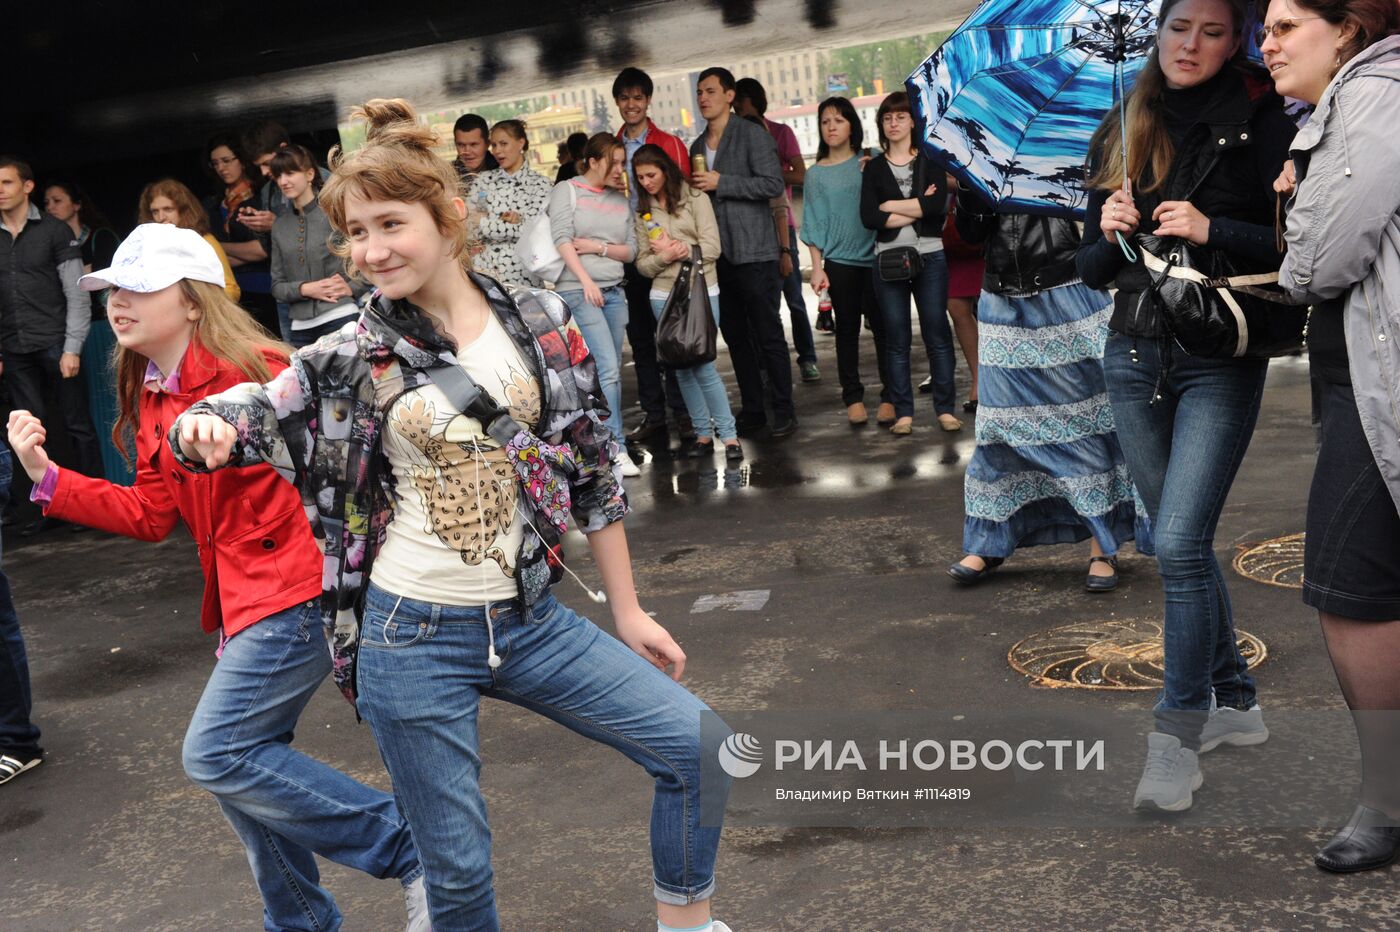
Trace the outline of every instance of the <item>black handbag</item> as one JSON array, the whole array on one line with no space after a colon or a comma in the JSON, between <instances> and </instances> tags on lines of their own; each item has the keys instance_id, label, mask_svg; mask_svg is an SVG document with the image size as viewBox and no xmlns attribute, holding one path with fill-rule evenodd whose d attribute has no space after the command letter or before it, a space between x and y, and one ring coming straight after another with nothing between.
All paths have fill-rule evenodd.
<instances>
[{"instance_id":1,"label":"black handbag","mask_svg":"<svg viewBox=\"0 0 1400 932\"><path fill-rule=\"evenodd\" d=\"M656 335L656 351L658 360L664 365L678 369L690 368L717 359L717 329L710 302L699 246L692 246L691 259L684 260L658 321Z\"/></svg>"},{"instance_id":2,"label":"black handbag","mask_svg":"<svg viewBox=\"0 0 1400 932\"><path fill-rule=\"evenodd\" d=\"M1222 250L1197 248L1185 240L1139 233L1135 238L1152 283L1139 297L1139 303L1152 302L1168 334L1189 354L1208 358L1266 358L1291 354L1301 347L1309 308L1278 286L1278 272L1238 274L1233 262Z\"/></svg>"}]
</instances>

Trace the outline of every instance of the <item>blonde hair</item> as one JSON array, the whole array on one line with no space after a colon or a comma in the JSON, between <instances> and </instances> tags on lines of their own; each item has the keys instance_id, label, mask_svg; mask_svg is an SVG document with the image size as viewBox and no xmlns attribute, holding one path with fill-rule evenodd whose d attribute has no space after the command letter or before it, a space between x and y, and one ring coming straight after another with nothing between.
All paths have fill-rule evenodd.
<instances>
[{"instance_id":1,"label":"blonde hair","mask_svg":"<svg viewBox=\"0 0 1400 932\"><path fill-rule=\"evenodd\" d=\"M151 205L156 197L165 197L170 200L176 209L179 218L176 224L179 228L191 229L203 236L210 233L209 223L205 210L191 190L181 182L172 178L164 178L148 184L142 191L138 203L138 222L143 224L154 222Z\"/></svg>"},{"instance_id":2,"label":"blonde hair","mask_svg":"<svg viewBox=\"0 0 1400 932\"><path fill-rule=\"evenodd\" d=\"M183 278L178 284L186 301L199 312L192 341L198 343L213 356L233 364L251 381L262 383L272 378L269 357L285 362L289 360L291 348L279 341L258 324L245 310L227 296L222 286ZM139 403L150 359L118 344L113 352L112 365L116 375L118 416L110 436L129 466L133 465L134 440L139 427Z\"/></svg>"},{"instance_id":3,"label":"blonde hair","mask_svg":"<svg viewBox=\"0 0 1400 932\"><path fill-rule=\"evenodd\" d=\"M1124 166L1121 128L1115 107L1091 140L1090 151L1100 153L1100 167L1088 181L1090 188L1108 190L1122 188L1125 176L1132 180L1134 193L1154 191L1161 187L1170 172L1175 152L1161 107L1161 96L1166 86L1166 79L1160 65L1156 40L1125 102L1125 119L1128 143L1128 160ZM1248 10L1244 0L1223 0L1232 15L1234 36L1242 41L1234 56L1222 66L1222 71L1245 61L1245 43L1241 40L1248 17ZM1171 11L1181 0L1164 0L1158 15L1159 31L1167 28Z\"/></svg>"},{"instance_id":4,"label":"blonde hair","mask_svg":"<svg viewBox=\"0 0 1400 932\"><path fill-rule=\"evenodd\" d=\"M362 120L367 124L365 145L347 155L338 146L332 149L328 161L332 174L319 195L319 202L337 236L332 237L332 252L349 259L350 250L346 235L345 201L353 195L367 200L425 204L441 234L452 243L452 256L470 269L471 225L462 219L452 199L464 196L457 170L433 152L437 139L432 129L420 122L412 105L403 99L372 99L350 111L351 121ZM353 275L361 277L359 270L346 266Z\"/></svg>"}]
</instances>

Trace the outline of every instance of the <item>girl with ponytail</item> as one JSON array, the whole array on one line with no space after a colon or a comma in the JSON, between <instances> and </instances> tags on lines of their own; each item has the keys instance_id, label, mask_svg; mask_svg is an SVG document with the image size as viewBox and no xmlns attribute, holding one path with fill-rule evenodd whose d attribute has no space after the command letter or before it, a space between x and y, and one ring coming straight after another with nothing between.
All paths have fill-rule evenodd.
<instances>
[{"instance_id":1,"label":"girl with ponytail","mask_svg":"<svg viewBox=\"0 0 1400 932\"><path fill-rule=\"evenodd\" d=\"M368 124L366 145L349 155L336 154L320 203L356 273L377 288L354 323L293 355L290 368L265 384L247 384L204 400L180 418L170 436L172 451L191 472L271 464L299 489L325 551L321 619L332 630L337 681L372 728L422 854L435 931L498 929L476 723L483 695L525 706L620 751L647 770L656 785L651 822L654 893L661 928L727 929L708 917L720 829L700 823L702 750L699 721L707 706L679 685L686 654L638 604L622 520L629 509L620 480L620 447L608 427L593 359L565 304L553 293L506 285L469 269L465 206L454 170L433 152L436 139L405 100L373 100L352 114ZM588 540L606 592L589 595L612 606L617 640L557 600L550 589L567 572L560 543L570 513ZM716 780L705 806L721 812L726 784Z\"/></svg>"},{"instance_id":2,"label":"girl with ponytail","mask_svg":"<svg viewBox=\"0 0 1400 932\"><path fill-rule=\"evenodd\" d=\"M404 885L409 911L408 932L428 932L426 895L414 843L393 799L288 746L301 712L331 669L331 658L316 630L322 559L296 492L266 466L212 475L185 475L164 442L178 415L193 402L251 379L264 382L287 369L287 351L226 295L223 263L198 232L164 223L141 224L117 250L111 267L82 277L87 291L111 288L106 311L118 343L115 353L119 413L112 439L129 459L135 450L136 479L128 488L53 465L45 451L45 425L25 410L10 413L9 440L47 515L147 541L162 541L182 519L197 542L206 584L201 615L203 629L221 635L216 664L185 735L182 760L189 779L211 793L244 844L263 902L266 928L339 928L342 914L320 883L315 854L381 878L396 877Z\"/></svg>"}]
</instances>

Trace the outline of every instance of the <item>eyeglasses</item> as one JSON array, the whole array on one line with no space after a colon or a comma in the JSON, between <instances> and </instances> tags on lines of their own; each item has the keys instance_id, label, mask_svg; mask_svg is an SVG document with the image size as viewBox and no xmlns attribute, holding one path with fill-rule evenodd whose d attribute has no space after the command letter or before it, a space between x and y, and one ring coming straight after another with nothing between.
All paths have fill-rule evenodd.
<instances>
[{"instance_id":1,"label":"eyeglasses","mask_svg":"<svg viewBox=\"0 0 1400 932\"><path fill-rule=\"evenodd\" d=\"M1307 16L1305 17L1285 18L1277 20L1271 25L1265 24L1257 29L1254 36L1256 45L1262 47L1271 34L1275 39L1282 41L1304 21L1322 19L1322 16Z\"/></svg>"},{"instance_id":2,"label":"eyeglasses","mask_svg":"<svg viewBox=\"0 0 1400 932\"><path fill-rule=\"evenodd\" d=\"M211 158L209 165L211 169L217 169L237 163L239 160L235 157L228 157L224 158Z\"/></svg>"}]
</instances>

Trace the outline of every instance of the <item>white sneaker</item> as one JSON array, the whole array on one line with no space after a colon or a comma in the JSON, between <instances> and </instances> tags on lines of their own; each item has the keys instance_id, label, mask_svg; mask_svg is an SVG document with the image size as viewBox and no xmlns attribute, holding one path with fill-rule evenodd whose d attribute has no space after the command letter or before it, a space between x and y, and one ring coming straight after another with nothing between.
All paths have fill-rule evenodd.
<instances>
[{"instance_id":1,"label":"white sneaker","mask_svg":"<svg viewBox=\"0 0 1400 932\"><path fill-rule=\"evenodd\" d=\"M624 448L620 453L618 461L621 465L622 471L622 475L627 478L636 477L640 475L640 469L631 458L627 451Z\"/></svg>"},{"instance_id":2,"label":"white sneaker","mask_svg":"<svg viewBox=\"0 0 1400 932\"><path fill-rule=\"evenodd\" d=\"M1199 789L1203 781L1196 752L1182 747L1178 738L1158 732L1148 733L1148 751L1143 774L1134 796L1134 808L1140 810L1157 810L1171 812L1185 811L1191 807L1193 791Z\"/></svg>"},{"instance_id":3,"label":"white sneaker","mask_svg":"<svg viewBox=\"0 0 1400 932\"><path fill-rule=\"evenodd\" d=\"M723 922L718 920L712 920L713 932L732 932L731 928Z\"/></svg>"},{"instance_id":4,"label":"white sneaker","mask_svg":"<svg viewBox=\"0 0 1400 932\"><path fill-rule=\"evenodd\" d=\"M404 898L407 915L406 932L432 932L431 918L427 897L424 877L420 874L413 882L403 887Z\"/></svg>"},{"instance_id":5,"label":"white sneaker","mask_svg":"<svg viewBox=\"0 0 1400 932\"><path fill-rule=\"evenodd\" d=\"M1238 746L1252 746L1264 743L1269 738L1269 732L1263 721L1261 706L1257 703L1247 710L1239 710L1232 708L1219 708L1212 693L1211 707L1208 719L1202 730L1199 753L1205 753L1223 744Z\"/></svg>"}]
</instances>

